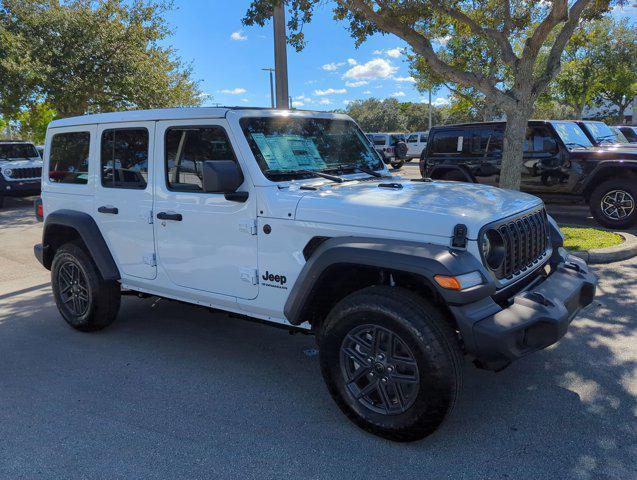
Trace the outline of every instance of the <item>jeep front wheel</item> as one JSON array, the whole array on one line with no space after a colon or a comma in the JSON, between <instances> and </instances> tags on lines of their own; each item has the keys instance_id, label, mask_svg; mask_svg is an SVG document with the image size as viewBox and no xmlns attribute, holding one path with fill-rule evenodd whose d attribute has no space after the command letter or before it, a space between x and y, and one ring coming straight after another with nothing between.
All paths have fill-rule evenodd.
<instances>
[{"instance_id":1,"label":"jeep front wheel","mask_svg":"<svg viewBox=\"0 0 637 480\"><path fill-rule=\"evenodd\" d=\"M421 439L434 432L453 408L462 383L462 357L456 336L441 312L431 304L405 289L386 287L371 287L350 295L337 304L324 322L321 334L320 356L321 370L331 395L348 418L360 427L376 435L395 441L413 441Z\"/></svg>"},{"instance_id":2,"label":"jeep front wheel","mask_svg":"<svg viewBox=\"0 0 637 480\"><path fill-rule=\"evenodd\" d=\"M58 309L67 323L77 330L86 332L99 330L105 328L115 320L120 306L121 294L120 288L117 282L103 280L91 258L81 247L73 243L68 243L58 249L53 260L51 269L53 293Z\"/></svg>"},{"instance_id":3,"label":"jeep front wheel","mask_svg":"<svg viewBox=\"0 0 637 480\"><path fill-rule=\"evenodd\" d=\"M601 183L591 194L590 203L591 212L594 218L602 225L608 228L621 229L627 228L637 224L637 183L633 178L627 179L611 179Z\"/></svg>"}]
</instances>

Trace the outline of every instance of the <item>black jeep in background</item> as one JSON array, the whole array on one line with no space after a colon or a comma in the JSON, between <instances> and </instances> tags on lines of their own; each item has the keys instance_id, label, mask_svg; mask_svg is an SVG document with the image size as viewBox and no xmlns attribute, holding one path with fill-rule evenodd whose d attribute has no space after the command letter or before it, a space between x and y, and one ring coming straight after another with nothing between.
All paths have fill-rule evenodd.
<instances>
[{"instance_id":1,"label":"black jeep in background","mask_svg":"<svg viewBox=\"0 0 637 480\"><path fill-rule=\"evenodd\" d=\"M584 132L594 146L610 147L631 148L637 149L637 145L629 142L622 132L616 132L604 122L583 120L584 121L576 121L576 122Z\"/></svg>"},{"instance_id":2,"label":"black jeep in background","mask_svg":"<svg viewBox=\"0 0 637 480\"><path fill-rule=\"evenodd\" d=\"M595 219L605 227L616 229L626 228L637 224L637 150L633 148L611 148L594 146L587 136L577 123L570 121L530 121L525 138L522 179L522 190L543 197L547 201L587 202ZM431 128L427 149L421 155L420 170L423 177L446 180L480 183L498 186L505 122L491 122L442 126Z\"/></svg>"}]
</instances>

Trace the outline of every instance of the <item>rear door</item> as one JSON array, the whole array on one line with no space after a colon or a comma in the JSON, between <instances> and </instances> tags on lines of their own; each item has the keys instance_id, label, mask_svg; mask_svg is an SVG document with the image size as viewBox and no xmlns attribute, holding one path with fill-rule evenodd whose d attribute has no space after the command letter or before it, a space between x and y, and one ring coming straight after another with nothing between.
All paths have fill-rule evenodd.
<instances>
[{"instance_id":1,"label":"rear door","mask_svg":"<svg viewBox=\"0 0 637 480\"><path fill-rule=\"evenodd\" d=\"M99 167L94 204L94 216L122 275L154 280L156 276L154 237L152 221L153 195L152 170L149 166L149 159L153 155L155 122L120 123L98 125L97 137L99 144L97 159Z\"/></svg>"},{"instance_id":2,"label":"rear door","mask_svg":"<svg viewBox=\"0 0 637 480\"><path fill-rule=\"evenodd\" d=\"M421 147L420 149L419 134L417 133L413 133L408 136L406 141L408 148L408 157L417 157L420 155Z\"/></svg>"}]
</instances>

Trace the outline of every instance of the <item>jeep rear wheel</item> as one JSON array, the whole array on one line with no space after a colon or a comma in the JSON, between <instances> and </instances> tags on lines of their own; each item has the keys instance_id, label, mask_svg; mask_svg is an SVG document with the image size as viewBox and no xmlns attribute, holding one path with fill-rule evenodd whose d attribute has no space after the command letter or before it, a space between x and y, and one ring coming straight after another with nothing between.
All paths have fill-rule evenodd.
<instances>
[{"instance_id":1,"label":"jeep rear wheel","mask_svg":"<svg viewBox=\"0 0 637 480\"><path fill-rule=\"evenodd\" d=\"M590 200L590 206L591 212L595 219L602 225L608 228L622 229L630 227L637 224L637 186L635 178L627 179L611 179L602 183L592 192Z\"/></svg>"},{"instance_id":2,"label":"jeep rear wheel","mask_svg":"<svg viewBox=\"0 0 637 480\"><path fill-rule=\"evenodd\" d=\"M114 281L104 281L100 275L93 261L81 247L73 243L68 243L58 249L53 260L51 269L53 293L58 309L67 323L77 330L88 332L103 329L112 323L115 319L119 309L121 298L121 292L118 283Z\"/></svg>"},{"instance_id":3,"label":"jeep rear wheel","mask_svg":"<svg viewBox=\"0 0 637 480\"><path fill-rule=\"evenodd\" d=\"M371 287L349 295L335 306L325 321L321 334L320 359L322 372L331 395L348 418L360 427L376 435L396 441L413 441L421 439L434 432L453 408L462 383L462 357L456 335L438 309L408 290L386 287Z\"/></svg>"}]
</instances>

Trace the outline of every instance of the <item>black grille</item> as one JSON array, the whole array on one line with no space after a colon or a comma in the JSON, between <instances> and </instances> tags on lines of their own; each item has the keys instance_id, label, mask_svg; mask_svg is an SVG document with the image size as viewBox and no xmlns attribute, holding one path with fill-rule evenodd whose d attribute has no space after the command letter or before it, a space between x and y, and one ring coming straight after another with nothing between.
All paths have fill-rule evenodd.
<instances>
[{"instance_id":1,"label":"black grille","mask_svg":"<svg viewBox=\"0 0 637 480\"><path fill-rule=\"evenodd\" d=\"M26 179L37 178L41 177L42 169L41 167L33 167L29 168L12 168L12 173L8 178L15 179Z\"/></svg>"},{"instance_id":2,"label":"black grille","mask_svg":"<svg viewBox=\"0 0 637 480\"><path fill-rule=\"evenodd\" d=\"M549 227L546 211L542 209L533 213L510 219L493 227L501 234L504 240L506 253L504 261L498 269L493 271L497 279L510 279L538 264L547 254L547 249L549 242Z\"/></svg>"}]
</instances>

